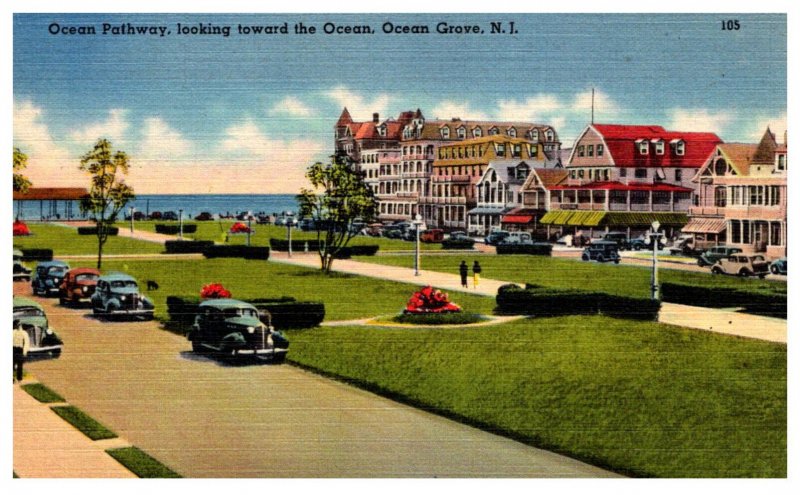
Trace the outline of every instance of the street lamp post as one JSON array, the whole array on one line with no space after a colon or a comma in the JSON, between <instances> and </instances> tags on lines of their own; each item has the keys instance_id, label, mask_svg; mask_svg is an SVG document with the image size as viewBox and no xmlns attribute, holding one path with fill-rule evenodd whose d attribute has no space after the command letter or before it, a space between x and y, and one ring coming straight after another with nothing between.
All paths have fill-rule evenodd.
<instances>
[{"instance_id":1,"label":"street lamp post","mask_svg":"<svg viewBox=\"0 0 800 495\"><path fill-rule=\"evenodd\" d=\"M134 231L134 219L135 207L131 206L130 209L130 231L132 235Z\"/></svg>"},{"instance_id":2,"label":"street lamp post","mask_svg":"<svg viewBox=\"0 0 800 495\"><path fill-rule=\"evenodd\" d=\"M288 257L291 258L292 256L292 244L291 237L292 223L293 217L292 219L293 212L285 212L287 220L286 221L287 230L288 248Z\"/></svg>"},{"instance_id":3,"label":"street lamp post","mask_svg":"<svg viewBox=\"0 0 800 495\"><path fill-rule=\"evenodd\" d=\"M660 224L657 220L651 223L652 231L648 234L652 245L652 263L651 286L652 296L650 297L654 300L660 300L658 277L658 263L657 252L659 241L663 234L658 231Z\"/></svg>"},{"instance_id":4,"label":"street lamp post","mask_svg":"<svg viewBox=\"0 0 800 495\"><path fill-rule=\"evenodd\" d=\"M421 215L417 214L412 222L415 228L415 256L414 275L419 277L420 261L420 230L423 223Z\"/></svg>"},{"instance_id":5,"label":"street lamp post","mask_svg":"<svg viewBox=\"0 0 800 495\"><path fill-rule=\"evenodd\" d=\"M183 216L182 218L183 210L179 208L179 239L183 240Z\"/></svg>"},{"instance_id":6,"label":"street lamp post","mask_svg":"<svg viewBox=\"0 0 800 495\"><path fill-rule=\"evenodd\" d=\"M251 230L252 232L251 225L251 221L252 219L250 215L248 215L247 234L247 246L249 247L251 244Z\"/></svg>"}]
</instances>

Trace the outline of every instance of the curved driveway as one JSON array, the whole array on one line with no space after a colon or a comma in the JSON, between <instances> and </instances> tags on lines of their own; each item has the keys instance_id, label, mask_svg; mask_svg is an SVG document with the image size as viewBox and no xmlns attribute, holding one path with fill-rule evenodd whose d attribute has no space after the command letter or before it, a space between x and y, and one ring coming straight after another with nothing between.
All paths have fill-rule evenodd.
<instances>
[{"instance_id":1,"label":"curved driveway","mask_svg":"<svg viewBox=\"0 0 800 495\"><path fill-rule=\"evenodd\" d=\"M194 356L186 339L159 329L157 322L106 322L91 317L88 310L64 309L54 300L41 300L52 323L66 343L62 358L32 363L28 367L37 378L114 431L186 477L602 477L615 475L575 460L481 431L287 365L226 366L209 359ZM29 293L28 284L16 283L14 293Z\"/></svg>"}]
</instances>

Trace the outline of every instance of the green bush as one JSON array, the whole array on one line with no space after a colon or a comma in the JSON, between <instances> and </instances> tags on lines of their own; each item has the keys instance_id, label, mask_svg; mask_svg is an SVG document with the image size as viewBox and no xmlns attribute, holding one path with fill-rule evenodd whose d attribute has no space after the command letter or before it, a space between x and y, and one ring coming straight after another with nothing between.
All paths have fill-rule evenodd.
<instances>
[{"instance_id":1,"label":"green bush","mask_svg":"<svg viewBox=\"0 0 800 495\"><path fill-rule=\"evenodd\" d=\"M53 260L53 249L27 248L29 249L20 249L23 254L22 261L49 261Z\"/></svg>"},{"instance_id":2,"label":"green bush","mask_svg":"<svg viewBox=\"0 0 800 495\"><path fill-rule=\"evenodd\" d=\"M324 245L324 240L319 240L313 239L309 240L299 239L300 240L294 239L291 243L292 251L297 252L302 252L307 250L310 252L319 250L320 245ZM270 238L270 249L283 252L288 251L289 245L288 240L274 238Z\"/></svg>"},{"instance_id":3,"label":"green bush","mask_svg":"<svg viewBox=\"0 0 800 495\"><path fill-rule=\"evenodd\" d=\"M191 297L173 296L171 295L166 298L167 311L170 321L178 325L183 328L188 328L193 324L198 311L198 307L201 301L200 297Z\"/></svg>"},{"instance_id":4,"label":"green bush","mask_svg":"<svg viewBox=\"0 0 800 495\"><path fill-rule=\"evenodd\" d=\"M98 228L90 226L82 226L77 228L78 235L97 235ZM118 235L119 231L119 227L109 227L106 229L109 236L114 236Z\"/></svg>"},{"instance_id":5,"label":"green bush","mask_svg":"<svg viewBox=\"0 0 800 495\"><path fill-rule=\"evenodd\" d=\"M176 224L155 224L155 232L161 234L171 235L175 235L179 234L181 230L180 225ZM189 234L197 232L197 224L183 224L183 234Z\"/></svg>"},{"instance_id":6,"label":"green bush","mask_svg":"<svg viewBox=\"0 0 800 495\"><path fill-rule=\"evenodd\" d=\"M630 319L656 321L660 308L660 302L648 299L614 295L603 293L583 291L572 289L556 289L531 286L524 289L514 285L510 284L501 287L496 297L499 312L503 314L525 314L543 317L604 314L612 317Z\"/></svg>"},{"instance_id":7,"label":"green bush","mask_svg":"<svg viewBox=\"0 0 800 495\"><path fill-rule=\"evenodd\" d=\"M289 328L306 328L319 326L324 319L325 313L325 308L322 302L293 301L265 303L247 300L261 311L267 310L271 316L271 323L274 328L278 330Z\"/></svg>"},{"instance_id":8,"label":"green bush","mask_svg":"<svg viewBox=\"0 0 800 495\"><path fill-rule=\"evenodd\" d=\"M550 256L552 252L552 245L548 243L535 243L531 244L499 244L495 246L497 255L518 254L539 255Z\"/></svg>"},{"instance_id":9,"label":"green bush","mask_svg":"<svg viewBox=\"0 0 800 495\"><path fill-rule=\"evenodd\" d=\"M399 323L421 325L463 325L475 323L486 320L486 317L476 313L456 312L451 312L447 313L425 313L421 314L403 313L393 317L392 321Z\"/></svg>"},{"instance_id":10,"label":"green bush","mask_svg":"<svg viewBox=\"0 0 800 495\"><path fill-rule=\"evenodd\" d=\"M201 253L206 249L214 245L214 241L199 241L177 240L169 240L165 242L165 247L166 253Z\"/></svg>"},{"instance_id":11,"label":"green bush","mask_svg":"<svg viewBox=\"0 0 800 495\"><path fill-rule=\"evenodd\" d=\"M233 258L256 259L266 260L269 258L270 248L262 246L230 245L215 245L211 244L202 251L205 258Z\"/></svg>"},{"instance_id":12,"label":"green bush","mask_svg":"<svg viewBox=\"0 0 800 495\"><path fill-rule=\"evenodd\" d=\"M750 289L746 287L741 288L729 287L703 287L685 284L664 282L660 284L662 301L673 303L716 308L743 307L745 312L787 319L787 293L765 288Z\"/></svg>"},{"instance_id":13,"label":"green bush","mask_svg":"<svg viewBox=\"0 0 800 495\"><path fill-rule=\"evenodd\" d=\"M379 245L357 245L353 246L347 246L339 250L334 257L337 259L348 259L354 256L374 256L379 249Z\"/></svg>"}]
</instances>

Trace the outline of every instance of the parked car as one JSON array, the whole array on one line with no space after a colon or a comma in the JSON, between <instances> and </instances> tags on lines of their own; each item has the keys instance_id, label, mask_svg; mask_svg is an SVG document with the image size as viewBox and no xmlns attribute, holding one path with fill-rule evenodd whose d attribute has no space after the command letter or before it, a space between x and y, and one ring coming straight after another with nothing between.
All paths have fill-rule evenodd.
<instances>
[{"instance_id":1,"label":"parked car","mask_svg":"<svg viewBox=\"0 0 800 495\"><path fill-rule=\"evenodd\" d=\"M60 285L66 273L70 268L68 264L62 261L56 260L46 261L38 263L34 276L31 282L33 293L35 295L49 296L58 294Z\"/></svg>"},{"instance_id":2,"label":"parked car","mask_svg":"<svg viewBox=\"0 0 800 495\"><path fill-rule=\"evenodd\" d=\"M696 255L718 244L716 240L708 240L704 234L683 233L673 243L669 250L671 254L676 255L680 254L687 255Z\"/></svg>"},{"instance_id":3,"label":"parked car","mask_svg":"<svg viewBox=\"0 0 800 495\"><path fill-rule=\"evenodd\" d=\"M714 274L721 274L745 276L757 276L763 279L769 272L769 264L762 255L746 255L739 253L720 259L712 266L711 271Z\"/></svg>"},{"instance_id":4,"label":"parked car","mask_svg":"<svg viewBox=\"0 0 800 495\"><path fill-rule=\"evenodd\" d=\"M788 271L787 258L781 258L773 261L770 265L770 273L776 274L787 275Z\"/></svg>"},{"instance_id":5,"label":"parked car","mask_svg":"<svg viewBox=\"0 0 800 495\"><path fill-rule=\"evenodd\" d=\"M45 312L40 304L30 299L18 296L14 296L13 301L13 319L19 321L23 329L28 333L30 340L29 357L46 356L57 358L62 354L63 343L56 333L54 329L49 326L48 320Z\"/></svg>"},{"instance_id":6,"label":"parked car","mask_svg":"<svg viewBox=\"0 0 800 495\"><path fill-rule=\"evenodd\" d=\"M739 248L726 246L716 246L708 249L698 258L697 263L700 267L713 265L721 259L726 258L734 254L741 253L743 249Z\"/></svg>"},{"instance_id":7,"label":"parked car","mask_svg":"<svg viewBox=\"0 0 800 495\"><path fill-rule=\"evenodd\" d=\"M498 244L533 244L533 240L531 234L527 232L511 232L501 240Z\"/></svg>"},{"instance_id":8,"label":"parked car","mask_svg":"<svg viewBox=\"0 0 800 495\"><path fill-rule=\"evenodd\" d=\"M420 234L420 241L428 243L441 243L444 239L444 231L440 229L428 229Z\"/></svg>"},{"instance_id":9,"label":"parked car","mask_svg":"<svg viewBox=\"0 0 800 495\"><path fill-rule=\"evenodd\" d=\"M22 280L26 280L30 281L31 277L32 270L28 267L22 262L23 254L20 250L15 249L13 252L13 281Z\"/></svg>"},{"instance_id":10,"label":"parked car","mask_svg":"<svg viewBox=\"0 0 800 495\"><path fill-rule=\"evenodd\" d=\"M312 218L303 218L303 219L299 221L299 228L303 231L312 231L316 229L316 223L314 219Z\"/></svg>"},{"instance_id":11,"label":"parked car","mask_svg":"<svg viewBox=\"0 0 800 495\"><path fill-rule=\"evenodd\" d=\"M179 220L178 214L176 212L172 211L164 211L161 217L162 220L171 221L175 221Z\"/></svg>"},{"instance_id":12,"label":"parked car","mask_svg":"<svg viewBox=\"0 0 800 495\"><path fill-rule=\"evenodd\" d=\"M83 302L89 302L96 289L97 282L101 275L99 270L92 268L75 268L70 270L65 274L64 279L59 288L59 298L62 305L72 304L73 305Z\"/></svg>"},{"instance_id":13,"label":"parked car","mask_svg":"<svg viewBox=\"0 0 800 495\"><path fill-rule=\"evenodd\" d=\"M629 240L629 249L636 250L636 251L643 250L652 250L652 246L650 238L648 234L643 234L642 236ZM665 244L662 235L658 241L657 249L661 250L665 248Z\"/></svg>"},{"instance_id":14,"label":"parked car","mask_svg":"<svg viewBox=\"0 0 800 495\"><path fill-rule=\"evenodd\" d=\"M241 356L250 356L274 362L283 362L287 353L289 343L282 333L273 329L268 313L262 315L252 304L233 299L210 299L201 303L192 328L188 335L194 352L199 353L210 351L221 357L235 358Z\"/></svg>"},{"instance_id":15,"label":"parked car","mask_svg":"<svg viewBox=\"0 0 800 495\"><path fill-rule=\"evenodd\" d=\"M618 245L615 241L596 240L584 249L581 258L585 261L594 260L600 262L612 261L617 264L620 262L620 257L618 251Z\"/></svg>"},{"instance_id":16,"label":"parked car","mask_svg":"<svg viewBox=\"0 0 800 495\"><path fill-rule=\"evenodd\" d=\"M108 317L117 316L134 316L146 319L152 319L154 311L154 305L148 298L140 293L138 284L132 276L122 273L115 272L101 276L97 281L95 292L91 298L92 311L96 315L104 315Z\"/></svg>"},{"instance_id":17,"label":"parked car","mask_svg":"<svg viewBox=\"0 0 800 495\"><path fill-rule=\"evenodd\" d=\"M381 236L383 228L383 224L379 223L373 223L368 225L365 229L365 233L370 236L377 237Z\"/></svg>"},{"instance_id":18,"label":"parked car","mask_svg":"<svg viewBox=\"0 0 800 495\"><path fill-rule=\"evenodd\" d=\"M467 234L466 232L462 231L454 231L449 233L449 240L464 240L471 239Z\"/></svg>"},{"instance_id":19,"label":"parked car","mask_svg":"<svg viewBox=\"0 0 800 495\"><path fill-rule=\"evenodd\" d=\"M152 220L158 220L162 219L162 213L159 211L154 211L149 214L149 218Z\"/></svg>"},{"instance_id":20,"label":"parked car","mask_svg":"<svg viewBox=\"0 0 800 495\"><path fill-rule=\"evenodd\" d=\"M196 220L199 221L210 221L214 219L213 215L209 212L202 212L193 218Z\"/></svg>"},{"instance_id":21,"label":"parked car","mask_svg":"<svg viewBox=\"0 0 800 495\"><path fill-rule=\"evenodd\" d=\"M401 228L395 225L390 225L384 227L382 231L382 235L387 238L394 239L401 239L403 232Z\"/></svg>"},{"instance_id":22,"label":"parked car","mask_svg":"<svg viewBox=\"0 0 800 495\"><path fill-rule=\"evenodd\" d=\"M503 241L510 233L506 231L499 230L489 233L484 239L485 243L489 245L496 245Z\"/></svg>"}]
</instances>

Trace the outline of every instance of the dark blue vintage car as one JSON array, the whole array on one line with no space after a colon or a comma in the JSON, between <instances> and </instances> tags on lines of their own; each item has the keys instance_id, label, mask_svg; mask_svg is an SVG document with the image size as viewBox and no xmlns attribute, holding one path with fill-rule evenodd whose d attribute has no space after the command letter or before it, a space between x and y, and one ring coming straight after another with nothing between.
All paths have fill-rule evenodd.
<instances>
[{"instance_id":1,"label":"dark blue vintage car","mask_svg":"<svg viewBox=\"0 0 800 495\"><path fill-rule=\"evenodd\" d=\"M62 261L54 260L52 261L45 261L38 263L35 273L31 282L32 291L34 295L49 296L59 294L59 288L67 272L70 268L68 264Z\"/></svg>"}]
</instances>

